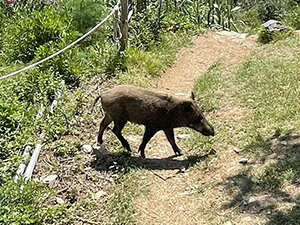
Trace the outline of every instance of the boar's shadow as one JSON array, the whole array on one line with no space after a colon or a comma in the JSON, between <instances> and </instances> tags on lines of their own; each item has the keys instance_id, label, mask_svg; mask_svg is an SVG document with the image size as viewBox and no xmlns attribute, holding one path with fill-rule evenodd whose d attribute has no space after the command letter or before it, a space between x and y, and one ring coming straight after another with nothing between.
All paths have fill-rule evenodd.
<instances>
[{"instance_id":1,"label":"boar's shadow","mask_svg":"<svg viewBox=\"0 0 300 225\"><path fill-rule=\"evenodd\" d=\"M91 167L98 171L114 172L116 173L120 172L127 173L130 169L135 168L150 170L178 170L187 169L193 166L197 163L205 161L209 157L216 154L216 152L213 148L209 152L203 155L195 155L189 156L184 159L176 159L176 156L173 156L165 158L144 158L137 156L130 156L130 154L126 152L113 153L94 160L89 163Z\"/></svg>"}]
</instances>

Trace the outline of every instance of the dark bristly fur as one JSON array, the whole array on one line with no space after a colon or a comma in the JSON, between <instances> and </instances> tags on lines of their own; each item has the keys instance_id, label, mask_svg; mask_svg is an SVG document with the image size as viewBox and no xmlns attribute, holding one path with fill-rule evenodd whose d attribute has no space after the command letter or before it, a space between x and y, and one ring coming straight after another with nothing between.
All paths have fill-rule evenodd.
<instances>
[{"instance_id":1,"label":"dark bristly fur","mask_svg":"<svg viewBox=\"0 0 300 225\"><path fill-rule=\"evenodd\" d=\"M138 124L143 124L145 127L145 131L141 145L138 147L142 157L146 157L144 151L147 143L158 130L163 130L176 155L180 155L181 151L175 142L174 133L174 128L179 127L189 127L207 136L214 135L214 129L208 122L199 108L193 98L193 93L191 99L174 96L128 85L120 85L108 91L104 92L101 96L102 107L105 112L105 117L101 122L98 137L98 141L101 145L104 142L102 138L105 128L114 120L114 126L113 131L125 148L129 151L131 151L130 147L126 139L122 136L121 132L127 121L128 121Z\"/></svg>"}]
</instances>

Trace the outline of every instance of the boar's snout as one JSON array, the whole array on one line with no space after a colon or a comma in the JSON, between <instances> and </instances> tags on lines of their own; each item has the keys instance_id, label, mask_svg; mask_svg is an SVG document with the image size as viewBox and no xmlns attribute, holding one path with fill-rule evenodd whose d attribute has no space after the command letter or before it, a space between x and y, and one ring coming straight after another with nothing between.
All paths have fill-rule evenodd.
<instances>
[{"instance_id":1,"label":"boar's snout","mask_svg":"<svg viewBox=\"0 0 300 225\"><path fill-rule=\"evenodd\" d=\"M204 128L201 133L206 136L215 136L215 131L213 127L207 122L206 123L208 124L205 124Z\"/></svg>"},{"instance_id":2,"label":"boar's snout","mask_svg":"<svg viewBox=\"0 0 300 225\"><path fill-rule=\"evenodd\" d=\"M198 107L194 101L190 102L184 102L184 109L186 114L187 122L187 126L201 133L202 135L207 136L213 136L215 135L215 131L213 127L207 120L204 116L202 112Z\"/></svg>"},{"instance_id":3,"label":"boar's snout","mask_svg":"<svg viewBox=\"0 0 300 225\"><path fill-rule=\"evenodd\" d=\"M215 136L215 131L212 125L210 124L209 123L206 119L202 119L200 123L190 124L189 127L201 133L202 135L207 136Z\"/></svg>"}]
</instances>

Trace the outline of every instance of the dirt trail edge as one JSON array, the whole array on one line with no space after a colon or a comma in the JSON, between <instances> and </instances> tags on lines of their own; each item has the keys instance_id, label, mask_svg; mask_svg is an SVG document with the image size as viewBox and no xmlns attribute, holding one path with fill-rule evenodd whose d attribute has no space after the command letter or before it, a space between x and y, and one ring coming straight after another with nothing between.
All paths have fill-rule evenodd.
<instances>
[{"instance_id":1,"label":"dirt trail edge","mask_svg":"<svg viewBox=\"0 0 300 225\"><path fill-rule=\"evenodd\" d=\"M203 181L204 171L192 170L181 174L180 167L174 170L174 166L170 165L166 165L164 168L152 169L148 178L149 188L150 192L144 195L139 196L135 203L139 215L138 224L170 224L174 225L185 224L209 224L204 211L199 212L199 206L204 207L203 204L208 204L209 200L204 202L199 198L195 197L191 192L200 190L195 185ZM156 89L174 94L179 93L187 94L191 92L197 78L205 73L213 63L220 59L227 68L235 70L248 58L251 52L255 47L255 38L238 35L228 32L210 32L194 38L192 47L183 49L177 54L177 58L173 66L166 70L161 76ZM165 158L166 163L171 163L166 158L174 154L162 132L159 132L151 141L147 147L146 152L146 157L150 159L161 159L162 165ZM185 156L175 158L177 165L183 164L186 160ZM232 166L229 162L226 168L219 168L225 170ZM204 176L216 176L213 174L207 174Z\"/></svg>"}]
</instances>

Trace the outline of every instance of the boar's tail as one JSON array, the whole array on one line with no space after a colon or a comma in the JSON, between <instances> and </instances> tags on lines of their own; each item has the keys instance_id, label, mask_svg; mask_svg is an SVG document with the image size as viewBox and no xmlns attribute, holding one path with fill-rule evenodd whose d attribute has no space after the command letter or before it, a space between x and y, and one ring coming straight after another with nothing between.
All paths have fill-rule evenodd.
<instances>
[{"instance_id":1,"label":"boar's tail","mask_svg":"<svg viewBox=\"0 0 300 225\"><path fill-rule=\"evenodd\" d=\"M101 95L99 95L94 101L93 106L92 104L92 109L91 109L90 113L91 115L94 110L94 108L96 104L99 100L101 97Z\"/></svg>"}]
</instances>

